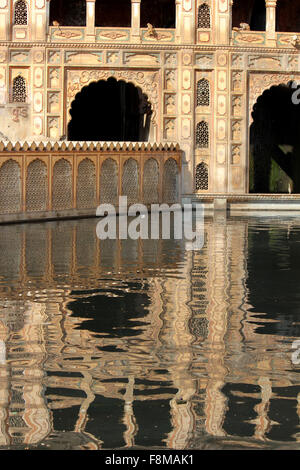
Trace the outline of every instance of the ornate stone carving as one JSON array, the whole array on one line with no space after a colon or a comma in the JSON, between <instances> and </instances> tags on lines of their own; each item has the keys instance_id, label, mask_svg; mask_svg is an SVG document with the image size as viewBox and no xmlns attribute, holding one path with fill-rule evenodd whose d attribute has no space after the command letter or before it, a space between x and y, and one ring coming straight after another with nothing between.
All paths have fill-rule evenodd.
<instances>
[{"instance_id":1,"label":"ornate stone carving","mask_svg":"<svg viewBox=\"0 0 300 470\"><path fill-rule=\"evenodd\" d=\"M299 78L300 74L287 74L279 73L281 74L267 73L263 74L259 73L251 73L250 76L249 88L250 92L249 101L249 115L251 120L251 114L255 103L258 97L262 94L264 90L269 89L270 87L275 85L286 84L290 81L295 79L295 76Z\"/></svg>"},{"instance_id":2,"label":"ornate stone carving","mask_svg":"<svg viewBox=\"0 0 300 470\"><path fill-rule=\"evenodd\" d=\"M174 139L175 135L175 119L170 119L166 121L165 128L165 135L167 140L171 140Z\"/></svg>"},{"instance_id":3,"label":"ornate stone carving","mask_svg":"<svg viewBox=\"0 0 300 470\"><path fill-rule=\"evenodd\" d=\"M236 116L241 116L242 105L242 101L240 96L234 96L232 102L232 107L233 115Z\"/></svg>"},{"instance_id":4,"label":"ornate stone carving","mask_svg":"<svg viewBox=\"0 0 300 470\"><path fill-rule=\"evenodd\" d=\"M237 142L241 141L241 122L239 121L234 121L232 127L232 140Z\"/></svg>"},{"instance_id":5,"label":"ornate stone carving","mask_svg":"<svg viewBox=\"0 0 300 470\"><path fill-rule=\"evenodd\" d=\"M171 90L175 90L176 86L176 76L175 71L171 70L167 71L166 71L165 77L166 83L166 89Z\"/></svg>"},{"instance_id":6,"label":"ornate stone carving","mask_svg":"<svg viewBox=\"0 0 300 470\"><path fill-rule=\"evenodd\" d=\"M50 69L49 70L49 84L50 88L58 88L60 83L59 76L59 69L57 68L52 68Z\"/></svg>"},{"instance_id":7,"label":"ornate stone carving","mask_svg":"<svg viewBox=\"0 0 300 470\"><path fill-rule=\"evenodd\" d=\"M242 91L242 73L240 72L234 72L232 78L232 86L234 91Z\"/></svg>"},{"instance_id":8,"label":"ornate stone carving","mask_svg":"<svg viewBox=\"0 0 300 470\"><path fill-rule=\"evenodd\" d=\"M232 148L232 159L231 163L234 164L240 164L241 153L241 149L239 145L233 145Z\"/></svg>"},{"instance_id":9,"label":"ornate stone carving","mask_svg":"<svg viewBox=\"0 0 300 470\"><path fill-rule=\"evenodd\" d=\"M176 100L174 95L166 95L165 102L166 112L167 114L172 115L176 114L176 107L175 102Z\"/></svg>"}]
</instances>

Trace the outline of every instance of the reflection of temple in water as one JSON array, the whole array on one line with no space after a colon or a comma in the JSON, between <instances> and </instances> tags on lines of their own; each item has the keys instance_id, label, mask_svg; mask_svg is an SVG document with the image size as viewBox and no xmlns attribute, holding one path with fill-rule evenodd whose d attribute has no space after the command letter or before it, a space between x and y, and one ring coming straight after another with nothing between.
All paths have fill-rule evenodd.
<instances>
[{"instance_id":1,"label":"reflection of temple in water","mask_svg":"<svg viewBox=\"0 0 300 470\"><path fill-rule=\"evenodd\" d=\"M80 448L115 448L138 446L147 447L150 435L152 444L176 449L200 446L206 435L218 438L238 435L235 412L246 437L265 440L280 426L295 434L299 421L299 387L294 386L290 354L280 350L280 336L257 334L251 316L247 286L248 220L223 221L222 217L206 223L206 246L199 252L183 252L181 246L169 241L146 241L100 242L96 237L93 222L81 221L47 225L43 230L34 226L3 227L0 234L1 301L0 314L0 446L31 445L63 439ZM275 401L279 397L288 413L290 423L272 419ZM289 387L289 397L281 394L282 387ZM172 244L172 258L168 258L168 244ZM255 344L254 353L245 346ZM278 347L277 355L270 352Z\"/></svg>"}]
</instances>

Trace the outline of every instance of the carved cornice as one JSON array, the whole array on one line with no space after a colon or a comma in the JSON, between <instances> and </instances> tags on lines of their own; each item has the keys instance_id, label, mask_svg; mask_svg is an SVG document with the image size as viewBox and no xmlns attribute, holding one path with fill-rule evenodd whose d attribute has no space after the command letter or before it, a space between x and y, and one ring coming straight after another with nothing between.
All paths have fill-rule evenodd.
<instances>
[{"instance_id":1,"label":"carved cornice","mask_svg":"<svg viewBox=\"0 0 300 470\"><path fill-rule=\"evenodd\" d=\"M134 51L138 50L163 51L169 50L176 51L188 50L196 52L212 52L220 50L224 52L235 52L239 53L246 52L287 54L298 54L298 50L294 48L262 47L263 46L256 47L233 45L220 45L180 44L157 44L111 43L51 43L29 42L13 42L0 42L0 47L12 49L32 49L36 48L43 49L82 49L99 51L100 50L130 50Z\"/></svg>"},{"instance_id":2,"label":"carved cornice","mask_svg":"<svg viewBox=\"0 0 300 470\"><path fill-rule=\"evenodd\" d=\"M137 142L113 142L79 141L39 141L19 141L15 142L7 141L0 141L0 152L22 152L26 151L35 152L73 152L91 151L102 152L114 152L118 151L139 152L151 152L155 151L166 152L176 152L180 151L180 147L178 143L159 143Z\"/></svg>"}]
</instances>

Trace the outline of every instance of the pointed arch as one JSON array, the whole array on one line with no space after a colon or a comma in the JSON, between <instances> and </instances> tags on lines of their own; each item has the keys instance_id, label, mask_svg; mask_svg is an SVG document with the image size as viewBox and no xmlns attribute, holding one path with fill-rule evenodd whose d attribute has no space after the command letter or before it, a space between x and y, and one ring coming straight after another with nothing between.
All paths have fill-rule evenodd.
<instances>
[{"instance_id":1,"label":"pointed arch","mask_svg":"<svg viewBox=\"0 0 300 470\"><path fill-rule=\"evenodd\" d=\"M142 92L142 89L134 84L123 80L117 80L113 77L110 77L106 80L93 81L84 87L76 95L74 100L71 104L70 115L72 118L68 125L68 140L91 141L146 141L149 137L152 112L151 105L146 94ZM106 111L99 114L99 109L103 109ZM84 114L85 120L81 120Z\"/></svg>"}]
</instances>

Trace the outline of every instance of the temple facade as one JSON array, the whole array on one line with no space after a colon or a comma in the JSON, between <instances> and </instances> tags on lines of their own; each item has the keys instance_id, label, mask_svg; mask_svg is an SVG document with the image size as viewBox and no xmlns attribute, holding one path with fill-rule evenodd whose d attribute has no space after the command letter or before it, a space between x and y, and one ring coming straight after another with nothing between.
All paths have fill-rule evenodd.
<instances>
[{"instance_id":1,"label":"temple facade","mask_svg":"<svg viewBox=\"0 0 300 470\"><path fill-rule=\"evenodd\" d=\"M4 143L2 150L16 151L15 142L64 142L121 142L146 142L163 146L172 143L179 146L182 151L181 195L200 194L249 194L250 174L249 148L253 106L261 94L275 85L287 84L300 76L300 67L297 33L300 29L297 20L300 3L271 0L117 0L113 2L86 0L63 1L55 0L0 0L0 136ZM11 157L5 155L1 164ZM29 145L28 152L37 148Z\"/></svg>"}]
</instances>

